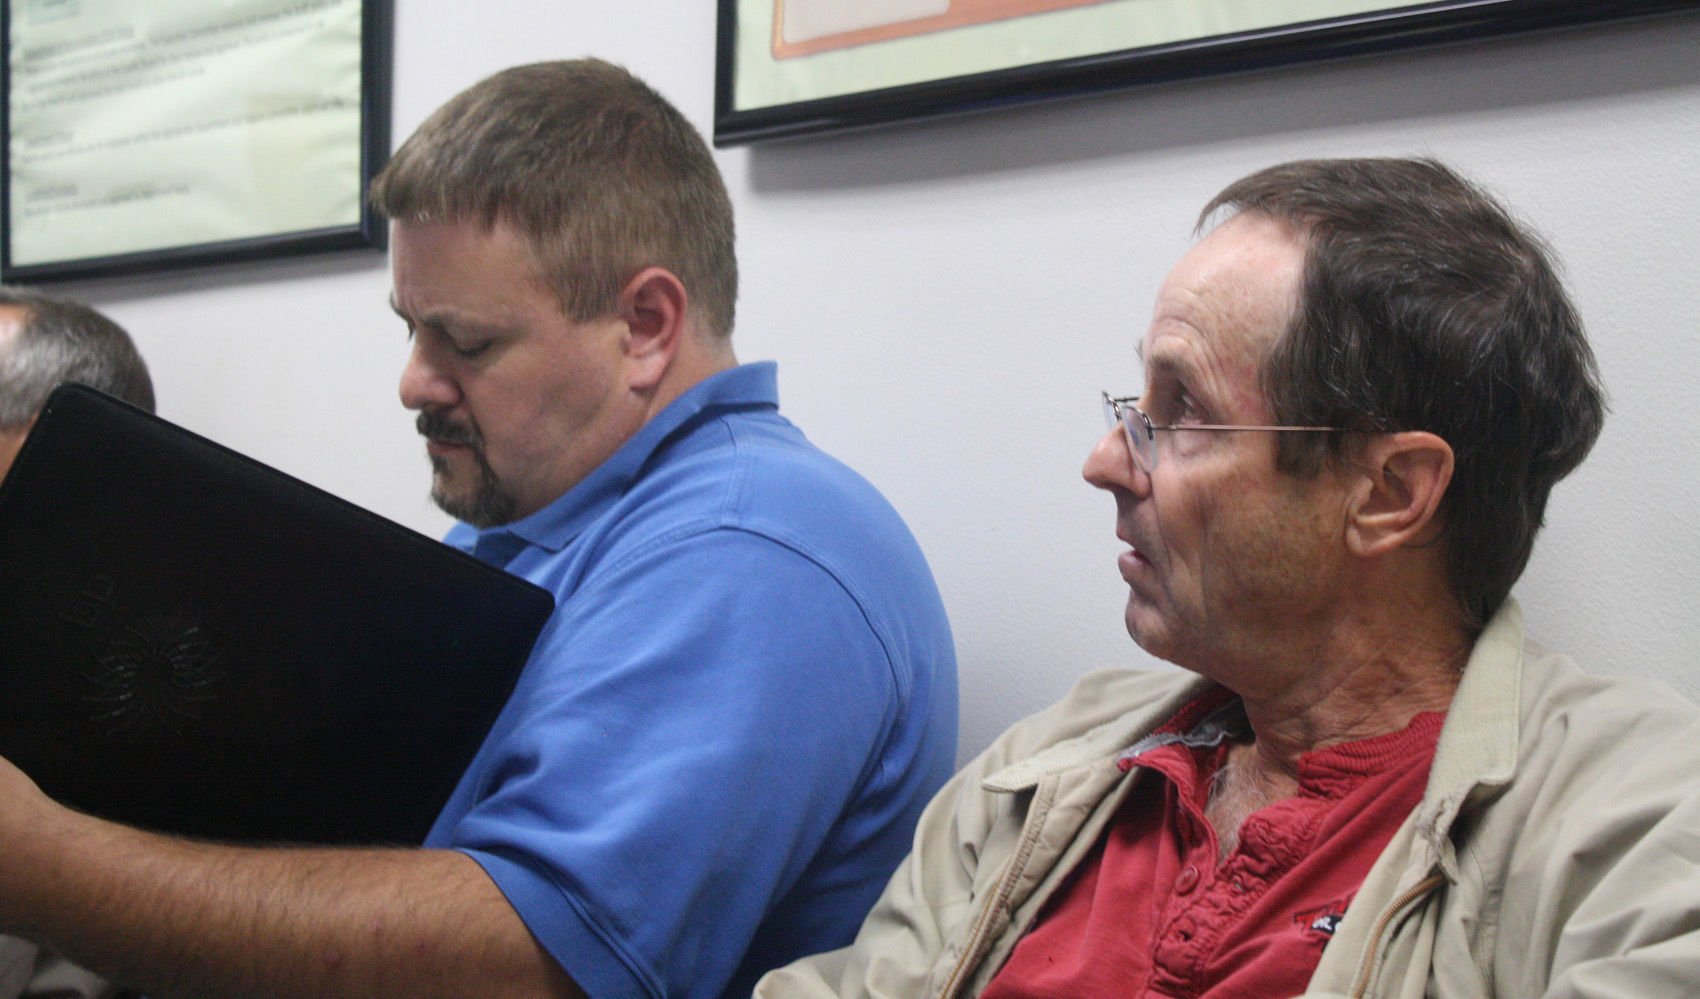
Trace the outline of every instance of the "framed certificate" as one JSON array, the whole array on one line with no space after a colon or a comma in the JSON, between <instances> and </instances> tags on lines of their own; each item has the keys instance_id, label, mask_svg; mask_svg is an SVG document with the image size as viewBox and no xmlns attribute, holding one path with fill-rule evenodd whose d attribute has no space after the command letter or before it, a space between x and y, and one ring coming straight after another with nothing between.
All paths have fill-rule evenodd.
<instances>
[{"instance_id":1,"label":"framed certificate","mask_svg":"<svg viewBox=\"0 0 1700 999\"><path fill-rule=\"evenodd\" d=\"M1383 0L931 0L719 0L714 143L725 146L1003 106L1151 83L1507 33L1700 8L1700 0L1451 0L1418 4Z\"/></svg>"},{"instance_id":2,"label":"framed certificate","mask_svg":"<svg viewBox=\"0 0 1700 999\"><path fill-rule=\"evenodd\" d=\"M384 246L386 229L363 198L368 181L388 155L391 0L5 0L3 278L9 282L41 283L345 248Z\"/></svg>"}]
</instances>

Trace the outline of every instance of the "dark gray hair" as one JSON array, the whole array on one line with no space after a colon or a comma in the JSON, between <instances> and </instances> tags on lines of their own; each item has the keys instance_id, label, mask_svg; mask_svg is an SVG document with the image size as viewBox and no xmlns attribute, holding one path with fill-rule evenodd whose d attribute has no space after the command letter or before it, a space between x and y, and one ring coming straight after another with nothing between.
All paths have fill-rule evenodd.
<instances>
[{"instance_id":1,"label":"dark gray hair","mask_svg":"<svg viewBox=\"0 0 1700 999\"><path fill-rule=\"evenodd\" d=\"M1527 563L1551 487L1583 461L1601 431L1606 409L1593 354L1543 241L1516 222L1494 198L1438 162L1426 159L1344 159L1291 162L1249 175L1218 194L1199 217L1201 227L1223 208L1281 219L1299 226L1307 236L1307 257L1296 317L1272 350L1262 375L1273 415L1282 423L1377 431L1424 430L1445 439L1455 452L1454 476L1439 508L1450 581L1469 627L1479 630L1502 603ZM1353 435L1292 435L1282 442L1281 467L1291 474L1316 474L1324 461L1344 458Z\"/></svg>"},{"instance_id":2,"label":"dark gray hair","mask_svg":"<svg viewBox=\"0 0 1700 999\"><path fill-rule=\"evenodd\" d=\"M593 58L523 65L497 73L454 97L421 124L372 183L369 198L374 207L392 219L412 222L473 219L488 227L505 222L526 237L536 261L570 319L586 321L612 312L623 284L645 266L660 266L674 273L685 286L708 332L722 336L731 334L738 280L731 201L706 143L694 127L659 94L622 68Z\"/></svg>"},{"instance_id":3,"label":"dark gray hair","mask_svg":"<svg viewBox=\"0 0 1700 999\"><path fill-rule=\"evenodd\" d=\"M0 427L16 427L34 418L54 388L67 381L85 384L151 412L155 404L152 384L145 364L127 333L113 321L87 305L24 288L0 286L0 306L17 306L26 312L17 335L0 342Z\"/></svg>"}]
</instances>

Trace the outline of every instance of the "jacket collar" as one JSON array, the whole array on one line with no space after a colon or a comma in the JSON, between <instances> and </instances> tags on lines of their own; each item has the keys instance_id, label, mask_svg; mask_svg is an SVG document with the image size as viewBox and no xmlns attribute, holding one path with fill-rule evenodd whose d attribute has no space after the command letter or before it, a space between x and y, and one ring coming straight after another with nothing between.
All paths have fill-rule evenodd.
<instances>
[{"instance_id":1,"label":"jacket collar","mask_svg":"<svg viewBox=\"0 0 1700 999\"><path fill-rule=\"evenodd\" d=\"M1450 857L1449 830L1460 813L1493 797L1513 778L1519 753L1522 706L1521 699L1525 642L1522 611L1514 599L1508 597L1477 639L1452 700L1436 748L1424 799L1415 815L1417 831L1442 858Z\"/></svg>"},{"instance_id":2,"label":"jacket collar","mask_svg":"<svg viewBox=\"0 0 1700 999\"><path fill-rule=\"evenodd\" d=\"M1212 687L1214 682L1195 675L1167 695L1138 710L1132 711L1070 739L1058 743L1000 770L984 779L983 786L989 791L1014 793L1031 789L1046 777L1096 763L1111 763L1141 739L1166 722L1186 705Z\"/></svg>"}]
</instances>

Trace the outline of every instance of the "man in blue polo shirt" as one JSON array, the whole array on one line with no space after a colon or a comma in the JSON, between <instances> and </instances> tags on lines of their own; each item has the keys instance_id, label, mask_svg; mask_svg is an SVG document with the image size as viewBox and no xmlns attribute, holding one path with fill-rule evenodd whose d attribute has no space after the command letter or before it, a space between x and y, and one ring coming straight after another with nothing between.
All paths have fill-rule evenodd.
<instances>
[{"instance_id":1,"label":"man in blue polo shirt","mask_svg":"<svg viewBox=\"0 0 1700 999\"><path fill-rule=\"evenodd\" d=\"M0 767L0 928L54 944L89 966L158 994L353 996L743 996L764 969L848 941L904 852L921 807L952 770L955 736L954 655L941 603L920 551L894 511L865 481L812 446L778 412L774 366L736 364L729 338L736 287L730 202L701 136L658 95L616 66L585 60L517 67L474 86L426 120L373 185L373 201L392 218L393 305L412 337L400 391L428 444L435 501L460 520L448 541L553 591L558 604L513 695L420 851L238 849L162 838L69 813L44 800L15 769Z\"/></svg>"}]
</instances>

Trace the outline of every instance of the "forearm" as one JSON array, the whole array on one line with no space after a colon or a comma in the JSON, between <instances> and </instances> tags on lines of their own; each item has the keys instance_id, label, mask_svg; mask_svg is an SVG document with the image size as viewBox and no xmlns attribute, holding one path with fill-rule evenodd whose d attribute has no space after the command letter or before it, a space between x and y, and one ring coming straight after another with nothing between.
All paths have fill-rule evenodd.
<instances>
[{"instance_id":1,"label":"forearm","mask_svg":"<svg viewBox=\"0 0 1700 999\"><path fill-rule=\"evenodd\" d=\"M50 943L87 967L160 996L315 997L579 995L530 933L479 865L457 852L412 850L248 849L196 843L158 836L68 813L57 814L51 831L0 862L0 890L9 894L5 907L24 934Z\"/></svg>"}]
</instances>

